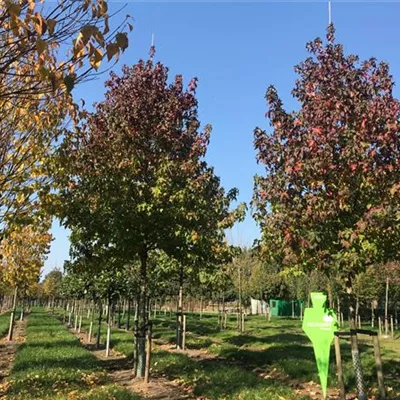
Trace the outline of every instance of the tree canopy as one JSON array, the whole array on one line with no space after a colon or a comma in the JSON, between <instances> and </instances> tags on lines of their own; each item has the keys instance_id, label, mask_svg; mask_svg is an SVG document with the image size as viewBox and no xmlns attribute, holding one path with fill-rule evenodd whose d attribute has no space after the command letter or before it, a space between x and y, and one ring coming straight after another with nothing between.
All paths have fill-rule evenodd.
<instances>
[{"instance_id":1,"label":"tree canopy","mask_svg":"<svg viewBox=\"0 0 400 400\"><path fill-rule=\"evenodd\" d=\"M258 127L253 134L258 162L265 166L266 176L256 176L253 203L255 210L254 215L262 230L262 244L266 255L288 267L310 270L316 266L328 274L338 271L350 287L356 274L372 263L399 258L399 167L400 163L399 129L400 103L393 95L393 80L386 62L379 63L373 58L360 62L357 56L344 54L343 47L335 42L333 25L328 28L326 45L319 38L306 45L311 56L294 68L299 75L292 93L300 105L299 110L291 113L286 112L275 88L270 86L267 91L268 114L273 130L270 134Z\"/></svg>"}]
</instances>

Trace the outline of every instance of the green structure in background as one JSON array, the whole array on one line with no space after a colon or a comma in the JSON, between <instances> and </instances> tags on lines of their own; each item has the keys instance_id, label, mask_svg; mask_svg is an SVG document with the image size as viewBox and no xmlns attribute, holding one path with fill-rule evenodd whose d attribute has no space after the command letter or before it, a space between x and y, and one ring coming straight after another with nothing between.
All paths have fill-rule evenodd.
<instances>
[{"instance_id":1,"label":"green structure in background","mask_svg":"<svg viewBox=\"0 0 400 400\"><path fill-rule=\"evenodd\" d=\"M304 307L304 303L298 300L289 300L271 299L269 302L270 311L272 316L285 316L289 317L294 316L299 317L301 312Z\"/></svg>"},{"instance_id":2,"label":"green structure in background","mask_svg":"<svg viewBox=\"0 0 400 400\"><path fill-rule=\"evenodd\" d=\"M326 296L322 293L311 293L312 308L306 308L304 312L303 329L312 342L314 350L319 375L324 397L326 398L327 383L329 367L330 347L334 337L334 333L337 329L337 318L333 310L325 308Z\"/></svg>"}]
</instances>

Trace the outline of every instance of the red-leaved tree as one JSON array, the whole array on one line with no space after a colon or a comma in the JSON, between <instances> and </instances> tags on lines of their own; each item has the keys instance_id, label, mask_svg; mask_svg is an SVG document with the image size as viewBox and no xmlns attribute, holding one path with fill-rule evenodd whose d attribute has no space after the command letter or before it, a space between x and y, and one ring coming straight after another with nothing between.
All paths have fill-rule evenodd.
<instances>
[{"instance_id":1,"label":"red-leaved tree","mask_svg":"<svg viewBox=\"0 0 400 400\"><path fill-rule=\"evenodd\" d=\"M399 234L398 223L400 212L398 204L400 183L400 150L399 131L400 103L392 95L393 83L387 63L379 63L372 58L359 64L357 56L344 54L342 46L334 42L334 27L330 25L327 36L328 42L325 46L319 38L308 44L307 48L312 56L294 68L299 76L292 94L300 102L300 109L292 113L286 112L275 88L270 87L266 94L269 109L268 116L274 131L270 134L258 127L255 131L255 145L258 161L266 166L266 176L256 176L253 204L255 208L255 216L262 229L262 241L266 254L280 261L283 265L308 269L319 267L329 274L338 271L346 281L349 288L356 273L373 263L397 258L399 254Z\"/></svg>"}]
</instances>

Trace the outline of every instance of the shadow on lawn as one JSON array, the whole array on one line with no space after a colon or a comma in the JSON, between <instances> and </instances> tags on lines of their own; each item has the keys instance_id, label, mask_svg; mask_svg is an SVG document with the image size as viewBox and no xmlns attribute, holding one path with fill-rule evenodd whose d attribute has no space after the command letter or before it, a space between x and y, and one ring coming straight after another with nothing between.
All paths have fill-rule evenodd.
<instances>
[{"instance_id":1,"label":"shadow on lawn","mask_svg":"<svg viewBox=\"0 0 400 400\"><path fill-rule=\"evenodd\" d=\"M273 382L259 378L255 373L231 362L223 360L202 360L198 361L190 358L183 354L172 353L161 351L154 354L153 361L153 368L156 373L166 374L170 379L181 378L187 384L193 386L193 394L212 399L231 398L245 392L251 391L268 398L266 391L272 389L281 395L289 395L291 391L288 387L278 386Z\"/></svg>"},{"instance_id":2,"label":"shadow on lawn","mask_svg":"<svg viewBox=\"0 0 400 400\"><path fill-rule=\"evenodd\" d=\"M250 344L259 343L265 344L284 343L310 343L309 339L304 335L300 334L286 333L276 334L262 337L258 337L244 334L244 335L233 336L229 338L225 339L225 342L232 344L239 347Z\"/></svg>"},{"instance_id":3,"label":"shadow on lawn","mask_svg":"<svg viewBox=\"0 0 400 400\"><path fill-rule=\"evenodd\" d=\"M65 358L57 358L51 353L49 353L47 358L43 353L41 357L37 358L33 355L33 353L31 357L26 357L23 361L19 360L14 366L12 370L13 372L17 372L31 370L39 370L59 368L75 370L77 368L82 371L85 370L91 370L97 367L97 361L94 355L89 353L84 355ZM21 350L22 352L24 344L21 344ZM70 350L67 347L65 350L66 351Z\"/></svg>"},{"instance_id":4,"label":"shadow on lawn","mask_svg":"<svg viewBox=\"0 0 400 400\"><path fill-rule=\"evenodd\" d=\"M133 374L133 359L132 357L126 358L128 357L122 357L120 358L107 358L99 359L98 362L99 366L103 369L107 370L108 371L116 371L123 370L132 369L132 376Z\"/></svg>"}]
</instances>

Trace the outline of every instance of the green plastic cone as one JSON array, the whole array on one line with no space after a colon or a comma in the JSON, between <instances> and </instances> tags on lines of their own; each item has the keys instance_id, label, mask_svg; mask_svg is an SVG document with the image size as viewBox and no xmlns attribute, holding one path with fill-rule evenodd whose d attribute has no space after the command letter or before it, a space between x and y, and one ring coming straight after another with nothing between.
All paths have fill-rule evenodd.
<instances>
[{"instance_id":1,"label":"green plastic cone","mask_svg":"<svg viewBox=\"0 0 400 400\"><path fill-rule=\"evenodd\" d=\"M326 398L327 384L329 369L330 347L334 337L334 333L337 329L337 318L333 310L327 309L325 308L326 296L322 293L317 292L315 293L311 293L311 299L313 304L313 308L306 308L304 314L303 325L303 329L312 342L322 389L324 397Z\"/></svg>"}]
</instances>

